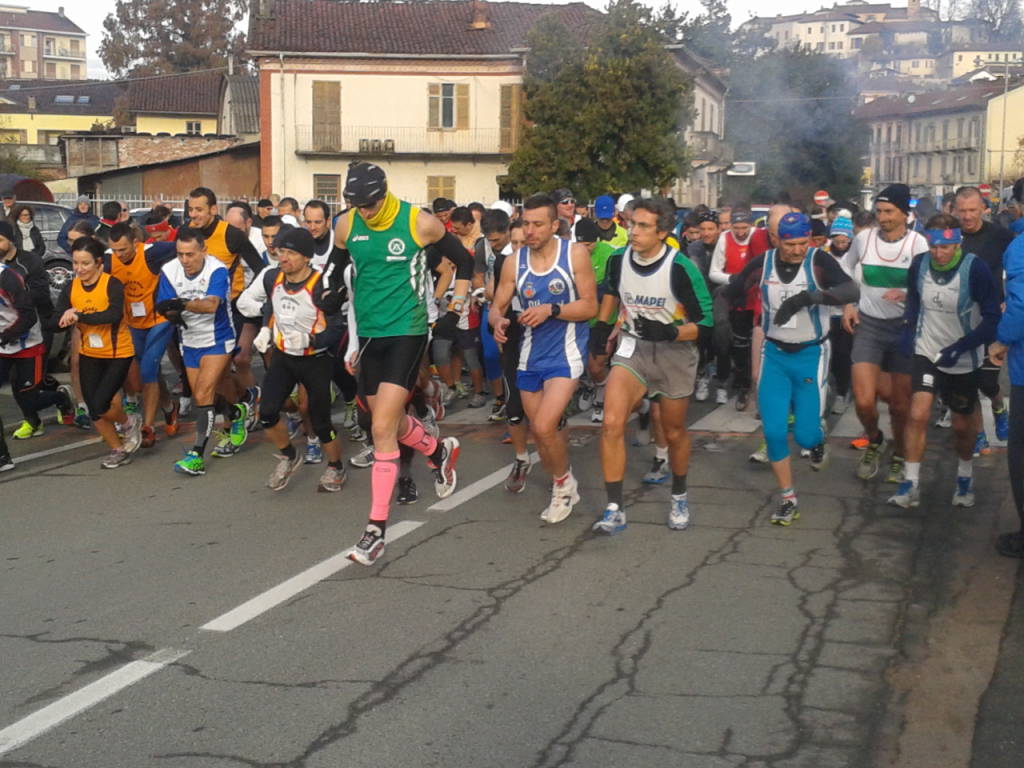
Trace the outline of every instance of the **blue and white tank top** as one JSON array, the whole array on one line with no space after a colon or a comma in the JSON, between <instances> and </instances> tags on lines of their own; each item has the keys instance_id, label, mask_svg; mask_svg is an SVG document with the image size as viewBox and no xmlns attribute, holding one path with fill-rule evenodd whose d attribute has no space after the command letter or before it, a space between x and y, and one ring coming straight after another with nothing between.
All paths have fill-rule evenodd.
<instances>
[{"instance_id":1,"label":"blue and white tank top","mask_svg":"<svg viewBox=\"0 0 1024 768\"><path fill-rule=\"evenodd\" d=\"M189 300L216 296L220 299L215 313L197 313L186 311L181 315L188 327L180 330L183 346L199 349L229 343L233 347L235 336L230 309L228 272L219 260L208 254L201 270L195 275L188 275L178 258L168 262L162 269L157 295L158 302L170 298L179 298Z\"/></svg>"},{"instance_id":2,"label":"blue and white tank top","mask_svg":"<svg viewBox=\"0 0 1024 768\"><path fill-rule=\"evenodd\" d=\"M785 283L779 277L775 266L776 250L772 249L765 254L761 279L762 323L767 338L787 344L804 344L821 342L829 333L830 307L818 304L801 309L783 326L775 325L775 313L786 299L802 291L819 290L814 275L813 264L818 248L810 248L807 253L797 273L791 282Z\"/></svg>"}]
</instances>

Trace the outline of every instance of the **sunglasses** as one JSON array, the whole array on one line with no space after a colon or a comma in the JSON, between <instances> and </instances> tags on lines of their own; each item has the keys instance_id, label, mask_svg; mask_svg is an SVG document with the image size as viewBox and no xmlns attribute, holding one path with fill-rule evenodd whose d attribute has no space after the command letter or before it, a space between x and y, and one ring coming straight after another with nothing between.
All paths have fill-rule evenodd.
<instances>
[{"instance_id":1,"label":"sunglasses","mask_svg":"<svg viewBox=\"0 0 1024 768\"><path fill-rule=\"evenodd\" d=\"M576 202L574 198L565 198L561 200L560 200L559 204L573 204Z\"/></svg>"}]
</instances>

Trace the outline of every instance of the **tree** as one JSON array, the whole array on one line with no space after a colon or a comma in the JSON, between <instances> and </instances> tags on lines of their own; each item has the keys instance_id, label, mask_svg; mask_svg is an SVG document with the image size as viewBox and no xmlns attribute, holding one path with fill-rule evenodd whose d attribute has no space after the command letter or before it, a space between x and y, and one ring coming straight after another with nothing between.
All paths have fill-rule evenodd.
<instances>
[{"instance_id":1,"label":"tree","mask_svg":"<svg viewBox=\"0 0 1024 768\"><path fill-rule=\"evenodd\" d=\"M731 31L732 18L723 0L700 0L704 11L682 29L682 40L691 51L716 66L727 67L732 63L733 35Z\"/></svg>"},{"instance_id":2,"label":"tree","mask_svg":"<svg viewBox=\"0 0 1024 768\"><path fill-rule=\"evenodd\" d=\"M671 56L649 10L634 0L612 0L606 15L595 24L585 47L556 17L545 16L531 29L524 82L526 126L510 165L506 189L522 196L566 185L580 195L591 197L616 190L664 187L685 173L687 153L678 128L691 120L692 84Z\"/></svg>"},{"instance_id":3,"label":"tree","mask_svg":"<svg viewBox=\"0 0 1024 768\"><path fill-rule=\"evenodd\" d=\"M235 27L245 16L249 0L182 0L169 4L163 0L117 0L114 11L106 17L99 55L107 69L116 77L175 73L224 66L231 55L240 60L244 53L245 35Z\"/></svg>"},{"instance_id":4,"label":"tree","mask_svg":"<svg viewBox=\"0 0 1024 768\"><path fill-rule=\"evenodd\" d=\"M758 59L757 67L738 67L733 69L727 113L727 139L734 143L737 160L758 162L752 189L748 179L730 178L728 192L733 197L768 201L785 192L794 198L808 200L817 188L827 188L835 199L854 195L859 189L867 137L866 131L851 116L857 101L857 91L842 62L822 54L785 50L771 53Z\"/></svg>"},{"instance_id":5,"label":"tree","mask_svg":"<svg viewBox=\"0 0 1024 768\"><path fill-rule=\"evenodd\" d=\"M1024 21L1022 17L1021 0L971 0L968 15L991 23L996 39L1006 42L1021 43L1024 36Z\"/></svg>"}]
</instances>

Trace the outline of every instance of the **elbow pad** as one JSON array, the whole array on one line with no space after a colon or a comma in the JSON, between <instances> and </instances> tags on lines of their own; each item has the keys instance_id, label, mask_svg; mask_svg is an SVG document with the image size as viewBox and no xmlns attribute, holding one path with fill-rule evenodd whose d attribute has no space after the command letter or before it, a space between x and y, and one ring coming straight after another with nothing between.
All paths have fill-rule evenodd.
<instances>
[{"instance_id":1,"label":"elbow pad","mask_svg":"<svg viewBox=\"0 0 1024 768\"><path fill-rule=\"evenodd\" d=\"M456 237L447 231L444 236L435 245L438 253L451 261L456 266L455 280L471 280L473 276L473 257Z\"/></svg>"}]
</instances>

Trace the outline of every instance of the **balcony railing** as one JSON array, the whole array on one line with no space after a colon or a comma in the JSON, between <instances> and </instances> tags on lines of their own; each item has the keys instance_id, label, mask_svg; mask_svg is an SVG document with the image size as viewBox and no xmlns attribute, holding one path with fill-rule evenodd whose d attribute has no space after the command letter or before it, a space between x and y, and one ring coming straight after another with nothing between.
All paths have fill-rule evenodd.
<instances>
[{"instance_id":1,"label":"balcony railing","mask_svg":"<svg viewBox=\"0 0 1024 768\"><path fill-rule=\"evenodd\" d=\"M733 146L713 132L707 131L693 131L688 138L688 144L693 151L696 159L701 160L710 160L731 162L733 158Z\"/></svg>"},{"instance_id":2,"label":"balcony railing","mask_svg":"<svg viewBox=\"0 0 1024 768\"><path fill-rule=\"evenodd\" d=\"M76 59L85 58L85 53L80 50L72 50L65 47L45 46L43 54L45 57L60 58L74 58Z\"/></svg>"},{"instance_id":3,"label":"balcony railing","mask_svg":"<svg viewBox=\"0 0 1024 768\"><path fill-rule=\"evenodd\" d=\"M406 127L393 128L374 126L301 126L294 127L296 152L300 154L361 154L371 156L406 155L489 155L510 154L515 148L511 132L498 129L452 130L431 130L426 128Z\"/></svg>"}]
</instances>

